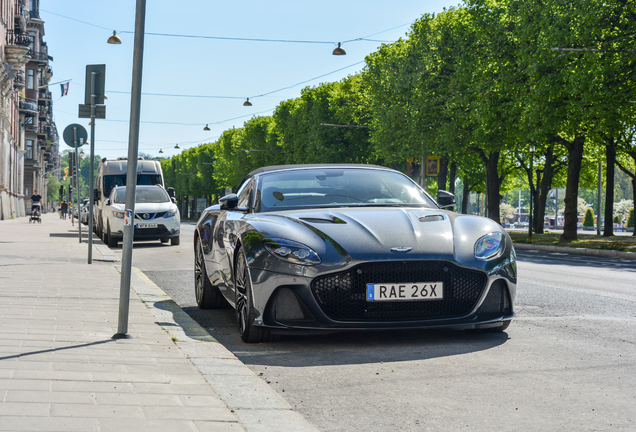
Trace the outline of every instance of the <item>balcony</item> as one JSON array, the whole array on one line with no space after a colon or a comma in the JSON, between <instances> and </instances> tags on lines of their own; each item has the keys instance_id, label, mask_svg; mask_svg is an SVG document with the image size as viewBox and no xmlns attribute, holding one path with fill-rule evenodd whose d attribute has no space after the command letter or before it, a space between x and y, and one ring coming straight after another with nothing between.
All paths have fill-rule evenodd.
<instances>
[{"instance_id":1,"label":"balcony","mask_svg":"<svg viewBox=\"0 0 636 432\"><path fill-rule=\"evenodd\" d=\"M5 60L16 69L22 69L29 59L28 53L31 42L27 34L17 31L7 32L5 50Z\"/></svg>"},{"instance_id":2,"label":"balcony","mask_svg":"<svg viewBox=\"0 0 636 432\"><path fill-rule=\"evenodd\" d=\"M38 110L39 112L39 118L42 119L46 119L46 120L50 119L50 117L51 111L50 106L40 106Z\"/></svg>"},{"instance_id":3,"label":"balcony","mask_svg":"<svg viewBox=\"0 0 636 432\"><path fill-rule=\"evenodd\" d=\"M33 116L37 114L38 112L38 105L36 101L29 99L24 99L19 102L19 111L27 115Z\"/></svg>"},{"instance_id":4,"label":"balcony","mask_svg":"<svg viewBox=\"0 0 636 432\"><path fill-rule=\"evenodd\" d=\"M51 92L47 90L41 90L38 94L38 102L42 102L44 104L51 102Z\"/></svg>"},{"instance_id":5,"label":"balcony","mask_svg":"<svg viewBox=\"0 0 636 432\"><path fill-rule=\"evenodd\" d=\"M29 13L26 7L26 0L20 0L16 2L14 20L14 28L22 30L26 30L28 18Z\"/></svg>"},{"instance_id":6,"label":"balcony","mask_svg":"<svg viewBox=\"0 0 636 432\"><path fill-rule=\"evenodd\" d=\"M18 88L19 89L24 88L25 85L24 72L20 70L18 70L14 78L14 88Z\"/></svg>"},{"instance_id":7,"label":"balcony","mask_svg":"<svg viewBox=\"0 0 636 432\"><path fill-rule=\"evenodd\" d=\"M31 57L30 62L33 62L43 64L48 64L48 63L50 59L47 53L48 52L38 52L31 50L29 50L27 54Z\"/></svg>"}]
</instances>

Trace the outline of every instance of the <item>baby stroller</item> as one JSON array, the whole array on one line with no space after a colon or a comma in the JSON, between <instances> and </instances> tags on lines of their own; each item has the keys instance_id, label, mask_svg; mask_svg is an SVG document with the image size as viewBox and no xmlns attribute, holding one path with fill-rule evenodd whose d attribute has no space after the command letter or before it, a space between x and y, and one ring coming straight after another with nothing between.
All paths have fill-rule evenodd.
<instances>
[{"instance_id":1,"label":"baby stroller","mask_svg":"<svg viewBox=\"0 0 636 432\"><path fill-rule=\"evenodd\" d=\"M32 206L32 210L31 215L29 219L29 223L33 222L34 223L39 222L37 223L41 223L41 217L40 219L41 213L41 204L39 203L33 203Z\"/></svg>"}]
</instances>

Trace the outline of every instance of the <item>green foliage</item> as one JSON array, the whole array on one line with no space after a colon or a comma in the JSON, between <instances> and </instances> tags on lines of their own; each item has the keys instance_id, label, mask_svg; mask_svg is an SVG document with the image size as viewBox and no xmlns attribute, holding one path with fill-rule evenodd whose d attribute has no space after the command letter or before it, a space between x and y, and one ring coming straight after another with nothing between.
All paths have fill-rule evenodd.
<instances>
[{"instance_id":1,"label":"green foliage","mask_svg":"<svg viewBox=\"0 0 636 432\"><path fill-rule=\"evenodd\" d=\"M59 201L59 189L60 183L55 175L51 173L47 173L46 176L48 181L47 186L47 196L46 198L48 203Z\"/></svg>"},{"instance_id":2,"label":"green foliage","mask_svg":"<svg viewBox=\"0 0 636 432\"><path fill-rule=\"evenodd\" d=\"M633 39L624 36L636 33L636 3L623 0L555 0L544 4L525 0L464 0L463 4L436 15L425 14L414 22L406 38L382 46L367 57L365 71L337 82L304 88L299 97L281 102L271 116L255 117L245 122L242 128L226 130L218 140L186 151L162 163L167 186L175 187L178 195L215 196L227 187L235 188L247 173L261 166L306 163L374 163L397 166L404 171L406 158L437 155L457 164L457 176L471 190L489 194L489 215L498 220L498 195L514 189L528 189L530 146L534 146L534 172L551 173L551 187L590 188L580 196L594 204L598 162L604 162L604 146L610 140L618 142L618 159L624 167L632 168L636 153L633 126L636 121L636 104L632 103L636 69L636 57L618 53L600 52L556 52L553 47L568 47L628 50ZM576 138L585 139L580 171L568 170L569 149ZM568 197L572 207L565 218L574 218L578 197ZM438 188L435 179L427 179L428 188ZM629 184L627 176L618 177L623 188ZM617 193L617 198L628 199L629 195Z\"/></svg>"},{"instance_id":3,"label":"green foliage","mask_svg":"<svg viewBox=\"0 0 636 432\"><path fill-rule=\"evenodd\" d=\"M589 207L585 212L584 220L583 222L583 226L588 227L593 227L595 223L594 214L593 210Z\"/></svg>"},{"instance_id":4,"label":"green foliage","mask_svg":"<svg viewBox=\"0 0 636 432\"><path fill-rule=\"evenodd\" d=\"M633 228L634 226L634 208L632 208L629 213L629 216L627 220L627 225L625 226Z\"/></svg>"},{"instance_id":5,"label":"green foliage","mask_svg":"<svg viewBox=\"0 0 636 432\"><path fill-rule=\"evenodd\" d=\"M619 216L617 215L615 215L613 219L613 223L616 224L621 224L621 220Z\"/></svg>"}]
</instances>

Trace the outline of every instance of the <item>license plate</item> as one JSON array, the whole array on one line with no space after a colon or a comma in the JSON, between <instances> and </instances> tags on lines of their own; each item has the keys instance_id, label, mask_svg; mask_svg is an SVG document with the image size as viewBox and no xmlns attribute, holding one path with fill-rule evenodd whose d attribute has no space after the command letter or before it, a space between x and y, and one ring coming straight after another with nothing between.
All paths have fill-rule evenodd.
<instances>
[{"instance_id":1,"label":"license plate","mask_svg":"<svg viewBox=\"0 0 636 432\"><path fill-rule=\"evenodd\" d=\"M136 225L136 228L157 228L158 226L158 224L154 223L140 223Z\"/></svg>"},{"instance_id":2,"label":"license plate","mask_svg":"<svg viewBox=\"0 0 636 432\"><path fill-rule=\"evenodd\" d=\"M367 284L367 301L418 301L439 300L443 300L443 282L421 282L417 283L389 283Z\"/></svg>"}]
</instances>

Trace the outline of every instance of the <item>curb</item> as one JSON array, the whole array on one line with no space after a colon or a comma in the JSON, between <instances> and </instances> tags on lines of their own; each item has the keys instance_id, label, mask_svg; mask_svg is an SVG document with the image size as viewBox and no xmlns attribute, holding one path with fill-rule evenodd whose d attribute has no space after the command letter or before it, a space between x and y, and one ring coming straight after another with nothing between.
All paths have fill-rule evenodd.
<instances>
[{"instance_id":1,"label":"curb","mask_svg":"<svg viewBox=\"0 0 636 432\"><path fill-rule=\"evenodd\" d=\"M155 284L140 270L133 267L131 273L131 286L146 306L157 319L156 323L170 335L178 349L189 359L227 406L238 418L248 432L278 432L282 430L292 430L296 432L318 432L317 428L312 425L286 401L187 314L162 290ZM118 256L108 248L104 246L109 251L99 250L105 255L105 259L110 258L109 252L119 261ZM121 271L121 264L114 264L116 270Z\"/></svg>"},{"instance_id":2,"label":"curb","mask_svg":"<svg viewBox=\"0 0 636 432\"><path fill-rule=\"evenodd\" d=\"M535 250L551 252L567 253L594 256L598 256L636 260L636 252L631 252L599 249L579 248L545 245L539 245L523 243L513 243L514 248L516 249Z\"/></svg>"}]
</instances>

